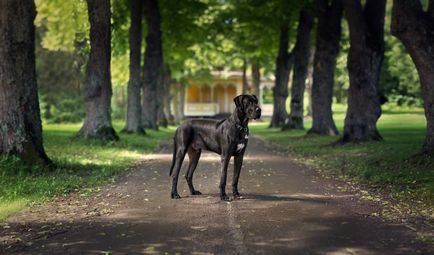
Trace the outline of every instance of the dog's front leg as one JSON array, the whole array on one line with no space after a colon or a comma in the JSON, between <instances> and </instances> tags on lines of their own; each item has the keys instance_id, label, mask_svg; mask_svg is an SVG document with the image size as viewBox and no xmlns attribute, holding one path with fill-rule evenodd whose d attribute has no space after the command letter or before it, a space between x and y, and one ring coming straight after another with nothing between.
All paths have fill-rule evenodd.
<instances>
[{"instance_id":1,"label":"dog's front leg","mask_svg":"<svg viewBox=\"0 0 434 255\"><path fill-rule=\"evenodd\" d=\"M240 195L238 191L238 182L242 166L243 160L243 155L238 155L234 157L234 172L232 184L232 188L234 199L240 198Z\"/></svg>"},{"instance_id":2,"label":"dog's front leg","mask_svg":"<svg viewBox=\"0 0 434 255\"><path fill-rule=\"evenodd\" d=\"M225 190L227 177L227 170L230 159L230 156L227 154L222 154L221 157L222 168L221 179L219 189L220 187L220 196L221 200L229 200L229 198L226 194Z\"/></svg>"}]
</instances>

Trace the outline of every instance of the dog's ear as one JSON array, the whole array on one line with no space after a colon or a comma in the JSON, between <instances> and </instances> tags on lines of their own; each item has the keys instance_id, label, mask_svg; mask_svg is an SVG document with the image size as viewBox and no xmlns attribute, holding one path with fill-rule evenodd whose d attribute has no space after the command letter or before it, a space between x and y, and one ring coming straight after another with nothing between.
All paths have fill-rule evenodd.
<instances>
[{"instance_id":1,"label":"dog's ear","mask_svg":"<svg viewBox=\"0 0 434 255\"><path fill-rule=\"evenodd\" d=\"M258 97L257 99L256 95L252 95L253 99L254 98L256 105L258 102Z\"/></svg>"},{"instance_id":2,"label":"dog's ear","mask_svg":"<svg viewBox=\"0 0 434 255\"><path fill-rule=\"evenodd\" d=\"M237 108L244 108L243 102L244 96L245 95L240 95L236 97L233 100Z\"/></svg>"}]
</instances>

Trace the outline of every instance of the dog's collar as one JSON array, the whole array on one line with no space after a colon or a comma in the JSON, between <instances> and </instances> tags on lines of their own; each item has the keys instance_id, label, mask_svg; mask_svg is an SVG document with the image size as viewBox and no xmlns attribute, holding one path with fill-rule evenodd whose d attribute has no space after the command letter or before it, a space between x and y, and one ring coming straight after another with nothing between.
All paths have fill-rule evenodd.
<instances>
[{"instance_id":1,"label":"dog's collar","mask_svg":"<svg viewBox=\"0 0 434 255\"><path fill-rule=\"evenodd\" d=\"M245 127L239 124L236 124L237 129L239 129L241 131L245 131L247 134L249 130L247 126L245 126Z\"/></svg>"}]
</instances>

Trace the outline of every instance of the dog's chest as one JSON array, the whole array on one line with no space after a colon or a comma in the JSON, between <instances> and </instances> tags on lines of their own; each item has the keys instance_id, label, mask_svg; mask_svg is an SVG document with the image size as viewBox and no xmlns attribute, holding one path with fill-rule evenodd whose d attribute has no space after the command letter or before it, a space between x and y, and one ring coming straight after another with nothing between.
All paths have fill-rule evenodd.
<instances>
[{"instance_id":1,"label":"dog's chest","mask_svg":"<svg viewBox=\"0 0 434 255\"><path fill-rule=\"evenodd\" d=\"M247 127L238 127L237 134L236 148L236 152L238 153L242 151L246 146L248 141L249 135L249 131Z\"/></svg>"}]
</instances>

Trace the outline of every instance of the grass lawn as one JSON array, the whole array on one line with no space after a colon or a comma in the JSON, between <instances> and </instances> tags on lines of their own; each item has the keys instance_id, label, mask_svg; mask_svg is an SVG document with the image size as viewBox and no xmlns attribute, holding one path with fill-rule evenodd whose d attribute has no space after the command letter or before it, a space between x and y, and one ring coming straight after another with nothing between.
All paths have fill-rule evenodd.
<instances>
[{"instance_id":1,"label":"grass lawn","mask_svg":"<svg viewBox=\"0 0 434 255\"><path fill-rule=\"evenodd\" d=\"M88 141L76 138L75 136L82 124L44 124L44 143L47 154L53 160L57 167L54 171L49 172L45 169L33 169L31 174L16 158L6 157L0 157L0 220L24 208L31 203L45 201L55 196L65 194L74 191L85 195L90 193L102 185L111 181L115 176L140 159L142 155L153 151L160 141L171 137L175 129L171 127L166 129L161 128L159 132L148 130L146 136L120 134L120 141L113 142ZM123 122L114 122L115 129L119 131L123 126Z\"/></svg>"},{"instance_id":2,"label":"grass lawn","mask_svg":"<svg viewBox=\"0 0 434 255\"><path fill-rule=\"evenodd\" d=\"M434 207L434 158L415 156L421 148L424 139L426 127L426 122L422 111L399 110L386 108L378 123L379 130L385 141L359 144L339 145L333 146L332 143L338 140L338 137L323 137L315 135L306 136L306 131L280 131L280 129L268 128L268 121L254 123L250 125L251 134L261 137L269 141L283 146L302 162L331 175L353 180L373 187L390 191L392 196L421 205L424 214L431 215ZM344 109L338 106L335 110L334 118L340 132L343 133ZM306 120L306 129L310 128L311 120Z\"/></svg>"}]
</instances>

